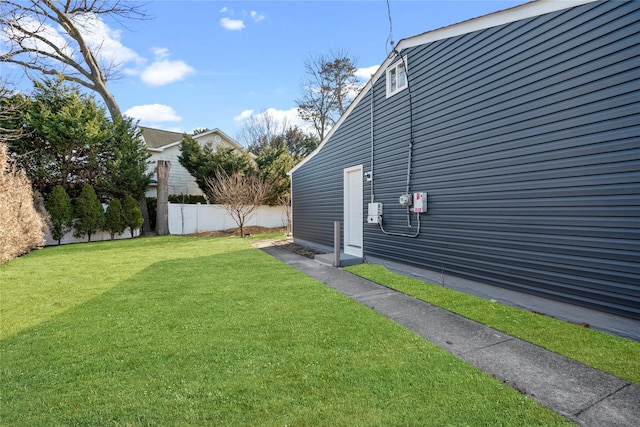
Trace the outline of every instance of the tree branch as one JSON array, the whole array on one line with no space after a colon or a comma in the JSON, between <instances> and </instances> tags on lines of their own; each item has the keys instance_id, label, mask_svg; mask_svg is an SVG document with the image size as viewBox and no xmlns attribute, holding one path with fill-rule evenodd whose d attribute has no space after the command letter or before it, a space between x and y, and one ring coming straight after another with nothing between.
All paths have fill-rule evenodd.
<instances>
[{"instance_id":1,"label":"tree branch","mask_svg":"<svg viewBox=\"0 0 640 427\"><path fill-rule=\"evenodd\" d=\"M108 78L117 72L117 65L107 60L102 65L96 54L101 47L91 48L84 37L82 24L75 17L106 15L131 19L146 19L147 17L142 8L144 3L122 0L67 0L63 1L43 0L1 0L0 5L0 24L7 39L12 45L12 49L0 56L0 61L14 63L23 67L49 75L61 73L67 79L99 93L114 118L121 116L119 107L106 85ZM52 33L62 28L65 34L64 44L58 43L49 36L50 27ZM32 56L32 61L22 60L21 55ZM61 67L50 65L51 60L59 63ZM83 59L78 60L77 53ZM68 73L64 67L69 67Z\"/></svg>"}]
</instances>

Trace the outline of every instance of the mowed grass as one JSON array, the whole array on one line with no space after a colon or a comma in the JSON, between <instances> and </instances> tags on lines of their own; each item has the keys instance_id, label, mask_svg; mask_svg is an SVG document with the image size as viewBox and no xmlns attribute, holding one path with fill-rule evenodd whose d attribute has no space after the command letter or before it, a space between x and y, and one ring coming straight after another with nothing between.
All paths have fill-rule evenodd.
<instances>
[{"instance_id":1,"label":"mowed grass","mask_svg":"<svg viewBox=\"0 0 640 427\"><path fill-rule=\"evenodd\" d=\"M369 426L416 425L569 425L567 420L385 318L250 246L248 239L228 238L159 237L155 238L73 245L44 249L0 266L0 306L2 319L0 424L9 426L106 425L313 425L364 425Z\"/></svg>"},{"instance_id":2,"label":"mowed grass","mask_svg":"<svg viewBox=\"0 0 640 427\"><path fill-rule=\"evenodd\" d=\"M380 265L362 264L346 268L351 272L391 288L415 297L540 346L552 351L640 385L640 342L616 336L528 311L509 306L424 282L392 272Z\"/></svg>"}]
</instances>

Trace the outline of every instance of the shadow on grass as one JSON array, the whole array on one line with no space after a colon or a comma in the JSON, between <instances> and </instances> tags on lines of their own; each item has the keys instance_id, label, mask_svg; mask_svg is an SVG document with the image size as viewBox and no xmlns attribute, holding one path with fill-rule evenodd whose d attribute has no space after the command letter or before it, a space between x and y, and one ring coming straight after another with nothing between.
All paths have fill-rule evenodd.
<instances>
[{"instance_id":1,"label":"shadow on grass","mask_svg":"<svg viewBox=\"0 0 640 427\"><path fill-rule=\"evenodd\" d=\"M254 248L227 253L155 262L113 288L41 324L2 341L1 420L8 425L104 425L108 424L195 425L445 425L556 425L565 423L564 419L390 321Z\"/></svg>"},{"instance_id":2,"label":"shadow on grass","mask_svg":"<svg viewBox=\"0 0 640 427\"><path fill-rule=\"evenodd\" d=\"M169 259L193 258L208 253L228 253L239 250L246 250L249 245L236 239L212 239L169 236L126 240L76 244L42 249L0 266L0 313L3 323L0 332L0 339L6 338L57 316L117 286L156 262Z\"/></svg>"}]
</instances>

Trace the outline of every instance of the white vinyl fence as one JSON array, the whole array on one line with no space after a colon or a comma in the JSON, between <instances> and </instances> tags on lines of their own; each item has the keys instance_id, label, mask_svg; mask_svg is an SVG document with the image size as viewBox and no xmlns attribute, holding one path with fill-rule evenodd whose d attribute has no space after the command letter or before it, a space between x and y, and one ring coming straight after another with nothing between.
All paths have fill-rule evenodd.
<instances>
[{"instance_id":1,"label":"white vinyl fence","mask_svg":"<svg viewBox=\"0 0 640 427\"><path fill-rule=\"evenodd\" d=\"M224 230L237 227L238 226L222 205L200 204L183 204L169 203L169 230L170 234L181 235L202 232ZM259 206L254 212L253 216L248 220L245 226L260 226L270 228L287 227L287 218L283 207Z\"/></svg>"},{"instance_id":2,"label":"white vinyl fence","mask_svg":"<svg viewBox=\"0 0 640 427\"><path fill-rule=\"evenodd\" d=\"M183 204L169 203L169 233L175 235L182 235L201 232L224 230L237 227L236 223L222 205L196 204ZM287 218L283 207L260 206L254 211L254 215L248 220L245 226L260 226L270 228L287 227ZM61 244L87 242L87 237L75 238L70 231L61 239ZM111 239L109 232L100 231L91 236L91 241L102 241ZM45 246L57 245L57 241L52 239L51 235L47 232L45 239ZM131 238L128 228L124 233L115 235L115 239ZM135 230L134 236L138 236L140 230Z\"/></svg>"},{"instance_id":3,"label":"white vinyl fence","mask_svg":"<svg viewBox=\"0 0 640 427\"><path fill-rule=\"evenodd\" d=\"M80 238L73 237L73 232L68 232L61 240L61 244L67 244L74 243L87 242L87 237L86 235ZM111 240L110 233L105 231L99 231L91 236L91 241L93 242L98 241ZM50 232L45 235L45 246L57 245L59 243L51 237ZM124 233L114 235L115 239L124 239L132 237L128 228ZM140 230L134 230L134 236L137 237Z\"/></svg>"}]
</instances>

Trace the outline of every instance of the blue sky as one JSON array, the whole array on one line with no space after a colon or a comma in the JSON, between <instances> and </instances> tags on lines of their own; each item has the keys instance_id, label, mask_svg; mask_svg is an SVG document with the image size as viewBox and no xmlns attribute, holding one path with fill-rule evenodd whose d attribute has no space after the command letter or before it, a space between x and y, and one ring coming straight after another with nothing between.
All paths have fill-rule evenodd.
<instances>
[{"instance_id":1,"label":"blue sky","mask_svg":"<svg viewBox=\"0 0 640 427\"><path fill-rule=\"evenodd\" d=\"M387 42L391 32L386 0L356 1L197 1L158 0L147 2L145 9L153 18L145 21L104 22L95 32L107 39L104 50L122 63L121 77L107 83L123 112L140 119L142 125L187 133L199 127L218 128L232 137L237 136L247 118L268 109L274 117L287 119L290 124L296 124L295 102L301 95L301 84L304 78L304 62L311 57L342 49L355 57L363 75L368 76L381 64L392 47ZM527 0L459 1L391 0L389 4L391 13L392 40L396 43L401 39L523 3Z\"/></svg>"}]
</instances>

